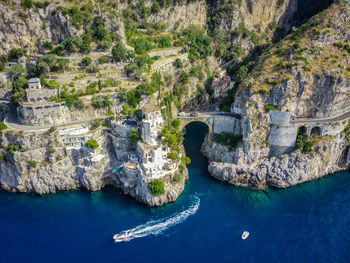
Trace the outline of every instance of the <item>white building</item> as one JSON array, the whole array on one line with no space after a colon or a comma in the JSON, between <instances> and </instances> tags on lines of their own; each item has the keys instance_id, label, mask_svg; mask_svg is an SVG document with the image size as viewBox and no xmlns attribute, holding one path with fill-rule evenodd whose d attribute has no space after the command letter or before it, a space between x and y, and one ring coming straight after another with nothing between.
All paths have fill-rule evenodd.
<instances>
[{"instance_id":1,"label":"white building","mask_svg":"<svg viewBox=\"0 0 350 263\"><path fill-rule=\"evenodd\" d=\"M150 178L159 178L163 176L172 168L167 157L169 151L167 146L159 144L154 146L146 144L142 142L137 142L137 153L138 153L141 165L140 165L143 175Z\"/></svg>"},{"instance_id":2,"label":"white building","mask_svg":"<svg viewBox=\"0 0 350 263\"><path fill-rule=\"evenodd\" d=\"M163 127L164 122L160 109L155 106L151 104L146 104L143 109L144 115L145 117L141 125L141 137L143 142L151 145L155 145L158 143L157 140Z\"/></svg>"}]
</instances>

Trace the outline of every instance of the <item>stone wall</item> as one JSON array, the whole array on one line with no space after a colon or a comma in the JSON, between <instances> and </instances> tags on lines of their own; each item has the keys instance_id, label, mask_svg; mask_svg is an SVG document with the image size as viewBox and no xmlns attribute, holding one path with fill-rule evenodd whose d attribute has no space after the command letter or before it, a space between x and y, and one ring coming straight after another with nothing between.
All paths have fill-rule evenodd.
<instances>
[{"instance_id":1,"label":"stone wall","mask_svg":"<svg viewBox=\"0 0 350 263\"><path fill-rule=\"evenodd\" d=\"M240 121L240 120L230 117L215 117L209 120L212 126L212 132L215 133L219 134L222 133L231 133L237 135L241 134Z\"/></svg>"}]
</instances>

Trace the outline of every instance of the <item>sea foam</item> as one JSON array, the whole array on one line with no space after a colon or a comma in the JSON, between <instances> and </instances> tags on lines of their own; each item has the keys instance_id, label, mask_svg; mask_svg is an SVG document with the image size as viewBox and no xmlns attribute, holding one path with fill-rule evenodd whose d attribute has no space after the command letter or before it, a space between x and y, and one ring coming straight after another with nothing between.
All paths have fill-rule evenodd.
<instances>
[{"instance_id":1,"label":"sea foam","mask_svg":"<svg viewBox=\"0 0 350 263\"><path fill-rule=\"evenodd\" d=\"M151 220L144 224L138 226L134 228L127 230L121 232L125 232L128 235L115 241L116 242L123 242L132 240L132 239L144 237L151 235L158 235L160 234L169 228L175 225L179 224L183 222L190 216L195 214L199 208L200 200L197 196L193 196L193 201L190 207L182 212L176 213L168 217L157 220Z\"/></svg>"}]
</instances>

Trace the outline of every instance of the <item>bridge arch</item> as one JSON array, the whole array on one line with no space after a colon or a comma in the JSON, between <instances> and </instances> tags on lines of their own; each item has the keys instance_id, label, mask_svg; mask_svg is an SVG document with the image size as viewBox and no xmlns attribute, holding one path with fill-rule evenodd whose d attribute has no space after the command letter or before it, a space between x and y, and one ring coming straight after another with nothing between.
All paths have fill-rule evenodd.
<instances>
[{"instance_id":1,"label":"bridge arch","mask_svg":"<svg viewBox=\"0 0 350 263\"><path fill-rule=\"evenodd\" d=\"M321 127L317 126L316 126L312 128L310 134L310 136L320 136L322 135L322 131Z\"/></svg>"},{"instance_id":2,"label":"bridge arch","mask_svg":"<svg viewBox=\"0 0 350 263\"><path fill-rule=\"evenodd\" d=\"M207 138L209 143L211 141L212 133L212 126L208 119L181 119L181 124L180 129L183 130L184 130L186 126L192 123L198 122L201 123L205 124L208 128L208 134Z\"/></svg>"}]
</instances>

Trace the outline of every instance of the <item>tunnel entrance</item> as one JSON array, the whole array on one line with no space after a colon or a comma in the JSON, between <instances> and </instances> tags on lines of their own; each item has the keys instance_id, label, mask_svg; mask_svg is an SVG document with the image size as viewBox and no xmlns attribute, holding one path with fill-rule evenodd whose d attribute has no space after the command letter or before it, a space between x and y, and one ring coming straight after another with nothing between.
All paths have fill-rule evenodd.
<instances>
[{"instance_id":1,"label":"tunnel entrance","mask_svg":"<svg viewBox=\"0 0 350 263\"><path fill-rule=\"evenodd\" d=\"M321 136L322 132L322 129L320 127L316 126L317 127L312 128L310 135L311 137L314 136Z\"/></svg>"}]
</instances>

